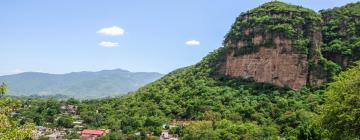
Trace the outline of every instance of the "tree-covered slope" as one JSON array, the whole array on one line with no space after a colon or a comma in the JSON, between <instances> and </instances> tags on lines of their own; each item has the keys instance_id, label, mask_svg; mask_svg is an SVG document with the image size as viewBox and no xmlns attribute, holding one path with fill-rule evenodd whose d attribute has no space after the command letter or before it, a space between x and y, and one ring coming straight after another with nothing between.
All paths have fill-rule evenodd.
<instances>
[{"instance_id":1,"label":"tree-covered slope","mask_svg":"<svg viewBox=\"0 0 360 140\"><path fill-rule=\"evenodd\" d=\"M76 98L100 98L110 96L112 95L125 94L128 92L137 90L138 88L155 80L159 79L162 75L158 73L153 73L139 72L135 73L119 69L114 70L107 70L96 72L77 72L65 74L51 74L30 72L12 75L0 76L0 82L5 82L10 87L9 91L9 95L23 95L27 96L32 95L43 95L47 96L60 94Z\"/></svg>"},{"instance_id":2,"label":"tree-covered slope","mask_svg":"<svg viewBox=\"0 0 360 140\"><path fill-rule=\"evenodd\" d=\"M162 124L168 122L173 119L181 120L185 120L202 123L206 125L206 121L212 121L215 123L210 123L211 131L215 136L208 139L218 139L221 137L227 137L227 139L254 138L269 138L273 139L279 137L291 138L304 137L316 137L320 135L319 130L313 129L311 123L318 115L316 111L317 106L322 103L322 91L315 91L305 88L299 91L294 91L275 87L271 85L257 83L236 78L228 78L217 75L215 70L217 63L222 59L224 47L210 54L201 61L195 65L177 70L129 95L116 99L110 99L101 101L97 103L91 102L84 106L81 116L85 118L85 122L90 124L95 127L108 127L114 130L122 130L122 133L131 134L137 131L152 132L158 132ZM193 130L182 130L185 131L183 136L191 139L195 138L187 134ZM99 115L92 112L95 108L99 110ZM233 125L220 124L222 123L229 123Z\"/></svg>"},{"instance_id":3,"label":"tree-covered slope","mask_svg":"<svg viewBox=\"0 0 360 140\"><path fill-rule=\"evenodd\" d=\"M289 4L277 1L273 1L264 4L258 7L248 11L240 14L240 15L232 26L229 32L226 36L224 43L226 47L229 40L233 43L239 40L245 41L245 46L237 49L240 49L236 51L236 55L240 55L248 53L258 49L258 47L268 47L275 46L272 40L275 36L279 36L290 40L292 45L299 51L297 52L310 55L316 55L315 49L320 46L314 46L315 42L320 42L321 40L314 40L313 36L317 39L316 32L320 31L321 27L321 16L314 11L303 7ZM264 39L263 39L261 43L256 44L251 40L258 35L262 35ZM314 50L310 50L312 46Z\"/></svg>"},{"instance_id":4,"label":"tree-covered slope","mask_svg":"<svg viewBox=\"0 0 360 140\"><path fill-rule=\"evenodd\" d=\"M154 132L155 135L159 135L162 125L174 119L191 122L191 124L173 131L185 139L277 139L281 138L290 139L319 139L329 137L329 132L319 125L320 114L318 108L324 101L322 87L315 88L309 87L304 87L297 91L285 88L280 88L269 84L261 83L237 77L227 77L220 73L228 48L222 47L206 56L197 64L173 71L162 78L142 88L135 92L123 97L97 101L87 101L82 107L81 116L90 127L97 127L110 128L116 132L120 131L129 136L139 131L143 134ZM309 31L320 30L319 25L316 21L321 22L320 16L312 10L275 1L267 3L242 15L251 14L244 20L237 20L226 37L231 40L246 39L239 30L243 28L251 28L251 25L263 25L259 32L277 33L291 38L296 45L299 52L312 56L321 51L317 50L310 50ZM304 14L303 18L286 18L279 16L279 18L268 17L266 13L270 11L275 13L280 11L285 13ZM332 75L337 66L318 55L320 59L318 67L322 68ZM309 22L306 27L297 28L300 22ZM248 50L241 50L240 55L246 54ZM97 109L99 113L91 112ZM243 21L250 24L236 22ZM313 63L309 62L309 67Z\"/></svg>"},{"instance_id":5,"label":"tree-covered slope","mask_svg":"<svg viewBox=\"0 0 360 140\"><path fill-rule=\"evenodd\" d=\"M340 65L344 67L350 65L349 63L353 62L360 59L360 2L355 3L351 3L341 7L337 7L332 9L321 10L320 12L322 16L323 20L323 41L324 43L322 51L325 57L336 62Z\"/></svg>"},{"instance_id":6,"label":"tree-covered slope","mask_svg":"<svg viewBox=\"0 0 360 140\"><path fill-rule=\"evenodd\" d=\"M322 123L324 127L329 129L332 133L332 137L335 139L350 139L354 138L360 139L360 77L360 61L357 61L355 66L341 73L333 79L336 80L328 85L330 86L326 89L325 100L326 101L322 107Z\"/></svg>"}]
</instances>

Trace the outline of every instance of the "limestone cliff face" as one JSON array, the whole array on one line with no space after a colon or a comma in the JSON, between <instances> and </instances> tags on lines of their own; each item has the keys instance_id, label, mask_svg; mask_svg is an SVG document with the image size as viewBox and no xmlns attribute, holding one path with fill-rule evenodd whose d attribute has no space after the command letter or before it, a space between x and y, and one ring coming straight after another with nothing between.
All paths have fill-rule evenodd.
<instances>
[{"instance_id":1,"label":"limestone cliff face","mask_svg":"<svg viewBox=\"0 0 360 140\"><path fill-rule=\"evenodd\" d=\"M278 37L278 43L275 47L267 48L260 48L258 52L245 55L238 56L234 56L234 50L228 49L225 66L225 75L238 77L249 78L253 79L259 82L268 82L280 86L287 86L294 89L298 89L302 86L306 84L308 76L307 56L303 54L292 53L292 47L289 40Z\"/></svg>"},{"instance_id":2,"label":"limestone cliff face","mask_svg":"<svg viewBox=\"0 0 360 140\"><path fill-rule=\"evenodd\" d=\"M259 82L270 83L278 86L290 88L296 90L305 85L318 85L325 81L322 74L311 69L309 63L317 64L320 58L318 51L321 45L321 34L320 21L314 12L308 10L301 7L294 6L279 2L270 2L246 13L241 14L237 19L226 38L224 44L226 48L226 59L221 69L221 73L227 76L236 77L249 78Z\"/></svg>"}]
</instances>

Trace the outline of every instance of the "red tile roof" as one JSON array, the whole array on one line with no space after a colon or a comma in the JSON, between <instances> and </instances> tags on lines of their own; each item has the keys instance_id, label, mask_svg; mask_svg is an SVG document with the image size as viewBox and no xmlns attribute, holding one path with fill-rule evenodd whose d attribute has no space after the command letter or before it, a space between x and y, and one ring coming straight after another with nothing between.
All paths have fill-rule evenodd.
<instances>
[{"instance_id":1,"label":"red tile roof","mask_svg":"<svg viewBox=\"0 0 360 140\"><path fill-rule=\"evenodd\" d=\"M84 129L82 132L82 134L86 134L97 135L103 135L104 133L104 131L102 130L96 130Z\"/></svg>"}]
</instances>

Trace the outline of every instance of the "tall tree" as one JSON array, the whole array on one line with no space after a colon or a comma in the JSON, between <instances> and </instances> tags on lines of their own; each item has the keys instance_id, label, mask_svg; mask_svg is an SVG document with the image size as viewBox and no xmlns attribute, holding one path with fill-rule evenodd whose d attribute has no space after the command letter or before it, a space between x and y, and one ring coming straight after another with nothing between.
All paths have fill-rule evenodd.
<instances>
[{"instance_id":1,"label":"tall tree","mask_svg":"<svg viewBox=\"0 0 360 140\"><path fill-rule=\"evenodd\" d=\"M329 129L335 139L341 139L349 137L353 137L360 138L360 77L360 60L356 66L348 70L343 72L338 76L334 78L335 80L334 82L330 83L325 95L326 95L326 101L322 108L323 117L322 119L322 123L325 128Z\"/></svg>"},{"instance_id":2,"label":"tall tree","mask_svg":"<svg viewBox=\"0 0 360 140\"><path fill-rule=\"evenodd\" d=\"M12 111L16 109L16 107L19 107L19 102L17 102L9 98L0 98L0 140L15 140L34 139L33 134L32 132L34 128L33 124L27 123L24 125L19 126L16 123L9 115ZM6 83L2 83L2 85L0 85L0 91L2 97L5 93L6 93L7 89Z\"/></svg>"},{"instance_id":3,"label":"tall tree","mask_svg":"<svg viewBox=\"0 0 360 140\"><path fill-rule=\"evenodd\" d=\"M1 97L6 93L8 89L7 90L7 85L4 83L3 82L0 86L0 97Z\"/></svg>"}]
</instances>

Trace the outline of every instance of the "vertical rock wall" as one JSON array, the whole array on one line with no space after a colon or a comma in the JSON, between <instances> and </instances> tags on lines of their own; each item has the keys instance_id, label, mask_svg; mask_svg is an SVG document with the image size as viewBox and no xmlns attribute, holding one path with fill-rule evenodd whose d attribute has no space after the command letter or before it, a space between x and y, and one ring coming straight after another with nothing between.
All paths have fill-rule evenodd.
<instances>
[{"instance_id":1,"label":"vertical rock wall","mask_svg":"<svg viewBox=\"0 0 360 140\"><path fill-rule=\"evenodd\" d=\"M270 83L282 87L288 87L295 90L299 89L303 86L308 85L318 85L325 81L319 73L310 68L309 62L317 64L321 56L320 52L320 48L322 40L321 31L321 23L316 13L300 7L292 6L279 2L271 2L261 6L241 15L237 19L226 38L224 44L226 48L226 59L220 71L224 75L232 77L239 77L248 79L252 79L258 82ZM290 7L290 11L284 10L283 7ZM298 43L302 41L305 43Z\"/></svg>"}]
</instances>

